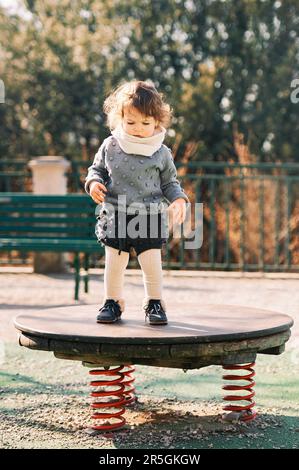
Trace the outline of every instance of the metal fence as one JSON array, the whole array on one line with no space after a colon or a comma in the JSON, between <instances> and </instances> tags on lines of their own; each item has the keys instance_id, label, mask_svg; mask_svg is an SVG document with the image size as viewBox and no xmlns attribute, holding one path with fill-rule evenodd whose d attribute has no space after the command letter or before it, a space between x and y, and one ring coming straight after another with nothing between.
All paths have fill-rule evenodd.
<instances>
[{"instance_id":1,"label":"metal fence","mask_svg":"<svg viewBox=\"0 0 299 470\"><path fill-rule=\"evenodd\" d=\"M203 246L195 253L188 254L187 250L182 250L176 264L179 268L183 265L191 268L251 271L278 271L299 272L299 164L235 164L208 162L198 162L185 165L177 165L179 173L183 172L182 183L188 194L194 195L193 202L202 202L204 207L203 228Z\"/></svg>"},{"instance_id":2,"label":"metal fence","mask_svg":"<svg viewBox=\"0 0 299 470\"><path fill-rule=\"evenodd\" d=\"M203 244L199 249L191 250L185 248L185 239L173 239L171 234L164 251L163 266L167 269L228 270L274 272L299 272L299 164L291 163L284 164L268 163L245 164L209 162L191 162L187 164L177 163L178 177L191 201L191 213L195 203L203 203ZM30 191L31 179L24 160L13 163L0 160L0 187L2 191ZM89 161L73 161L69 175L68 192L84 192L84 181ZM129 266L138 267L137 259L131 258ZM104 261L94 258L93 262L95 266L101 266Z\"/></svg>"}]
</instances>

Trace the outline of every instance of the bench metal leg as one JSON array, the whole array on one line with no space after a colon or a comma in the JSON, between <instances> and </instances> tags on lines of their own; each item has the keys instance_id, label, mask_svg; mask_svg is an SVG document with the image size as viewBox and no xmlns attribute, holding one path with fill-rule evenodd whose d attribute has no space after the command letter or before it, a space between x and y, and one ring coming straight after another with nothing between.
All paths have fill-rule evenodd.
<instances>
[{"instance_id":1,"label":"bench metal leg","mask_svg":"<svg viewBox=\"0 0 299 470\"><path fill-rule=\"evenodd\" d=\"M79 295L80 277L80 262L79 253L75 253L74 261L75 275L75 295L74 299L77 300L79 299Z\"/></svg>"},{"instance_id":2,"label":"bench metal leg","mask_svg":"<svg viewBox=\"0 0 299 470\"><path fill-rule=\"evenodd\" d=\"M84 271L85 269L84 278L84 292L87 293L88 293L88 286L89 276L88 272L89 266L89 254L87 253L85 253L84 260Z\"/></svg>"}]
</instances>

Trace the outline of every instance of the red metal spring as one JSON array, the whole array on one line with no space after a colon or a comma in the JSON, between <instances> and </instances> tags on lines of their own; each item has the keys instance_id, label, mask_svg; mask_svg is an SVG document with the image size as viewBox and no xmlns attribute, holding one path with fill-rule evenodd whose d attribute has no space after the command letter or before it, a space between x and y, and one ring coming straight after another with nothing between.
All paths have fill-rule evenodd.
<instances>
[{"instance_id":1,"label":"red metal spring","mask_svg":"<svg viewBox=\"0 0 299 470\"><path fill-rule=\"evenodd\" d=\"M90 381L90 386L95 387L101 387L105 389L90 392L90 396L100 399L92 403L91 407L96 410L100 409L101 411L97 411L92 415L92 419L97 420L102 420L102 424L97 424L92 426L92 429L99 431L109 431L118 429L122 427L127 423L123 415L125 412L125 406L135 402L135 387L132 385L135 379L130 376L136 369L130 365L121 365L113 368L103 368L90 370L88 374L95 375L100 375L105 377L101 380ZM119 409L118 411L114 411L111 409ZM122 370L126 368L129 370Z\"/></svg>"},{"instance_id":2,"label":"red metal spring","mask_svg":"<svg viewBox=\"0 0 299 470\"><path fill-rule=\"evenodd\" d=\"M222 408L227 411L239 412L240 414L239 421L248 421L252 420L256 417L257 413L253 409L255 403L252 399L255 395L253 388L256 384L252 377L255 376L255 372L253 368L255 366L255 362L243 365L222 365L223 369L228 370L245 370L250 373L243 375L222 375L224 380L236 381L241 380L248 382L248 384L244 385L225 385L222 387L224 390L237 391L243 390L250 393L248 393L245 395L225 395L222 400L234 402L239 401L246 401L250 403L246 405L236 404L235 405L231 404Z\"/></svg>"}]
</instances>

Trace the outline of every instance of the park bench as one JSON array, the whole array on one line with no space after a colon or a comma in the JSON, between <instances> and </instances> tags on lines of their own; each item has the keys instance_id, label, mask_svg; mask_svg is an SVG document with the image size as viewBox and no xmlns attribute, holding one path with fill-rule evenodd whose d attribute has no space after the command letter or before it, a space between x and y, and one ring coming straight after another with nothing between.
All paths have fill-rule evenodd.
<instances>
[{"instance_id":1,"label":"park bench","mask_svg":"<svg viewBox=\"0 0 299 470\"><path fill-rule=\"evenodd\" d=\"M96 238L95 231L96 217L95 213L96 205L88 195L84 194L50 195L37 195L29 193L0 193L0 251L9 251L16 250L22 252L74 252L75 300L79 299L79 289L81 277L84 281L84 290L88 293L88 279L89 257L91 253L103 254L103 248ZM80 254L83 254L83 265L81 268Z\"/></svg>"}]
</instances>

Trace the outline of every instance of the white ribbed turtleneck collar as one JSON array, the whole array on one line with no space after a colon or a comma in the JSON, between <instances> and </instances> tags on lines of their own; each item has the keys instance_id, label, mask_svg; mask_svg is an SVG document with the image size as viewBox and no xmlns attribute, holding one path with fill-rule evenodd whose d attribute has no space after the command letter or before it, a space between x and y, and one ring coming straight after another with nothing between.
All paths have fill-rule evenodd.
<instances>
[{"instance_id":1,"label":"white ribbed turtleneck collar","mask_svg":"<svg viewBox=\"0 0 299 470\"><path fill-rule=\"evenodd\" d=\"M146 156L150 156L154 154L161 146L165 137L166 131L164 127L160 125L161 131L156 133L152 136L148 137L136 137L132 135L126 133L123 128L121 122L111 133L118 141L121 148L125 153L132 154L136 154Z\"/></svg>"}]
</instances>

